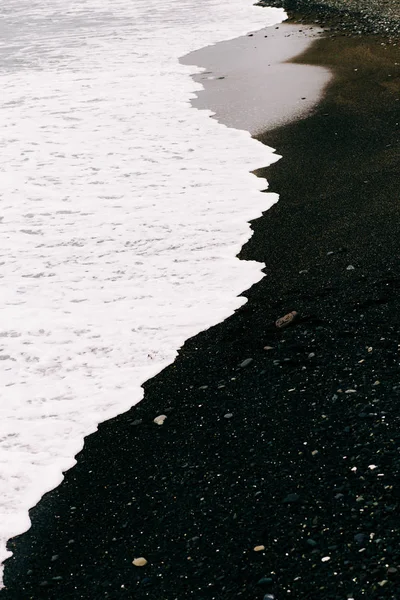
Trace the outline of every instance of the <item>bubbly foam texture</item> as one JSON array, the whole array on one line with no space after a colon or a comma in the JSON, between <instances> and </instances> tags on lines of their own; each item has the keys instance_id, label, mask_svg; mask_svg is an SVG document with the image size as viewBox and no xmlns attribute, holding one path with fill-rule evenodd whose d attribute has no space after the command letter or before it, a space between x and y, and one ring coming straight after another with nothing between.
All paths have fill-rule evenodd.
<instances>
[{"instance_id":1,"label":"bubbly foam texture","mask_svg":"<svg viewBox=\"0 0 400 600\"><path fill-rule=\"evenodd\" d=\"M240 261L234 257L250 234L248 220L256 218L276 201L277 195L259 193L267 185L249 172L277 160L273 150L258 143L246 132L226 128L209 118L210 113L190 108L190 100L201 87L189 77L200 69L179 64L178 58L193 50L283 20L283 11L252 6L252 0L166 0L115 0L111 3L100 0L3 0L0 6L2 37L0 44L1 121L0 126L0 267L1 303L0 340L0 562L11 554L6 549L6 540L30 527L28 510L63 480L62 472L73 466L85 436L95 431L99 423L125 411L143 398L141 384L172 362L186 339L227 317L246 300L236 296L261 278L261 264Z\"/></svg>"}]
</instances>

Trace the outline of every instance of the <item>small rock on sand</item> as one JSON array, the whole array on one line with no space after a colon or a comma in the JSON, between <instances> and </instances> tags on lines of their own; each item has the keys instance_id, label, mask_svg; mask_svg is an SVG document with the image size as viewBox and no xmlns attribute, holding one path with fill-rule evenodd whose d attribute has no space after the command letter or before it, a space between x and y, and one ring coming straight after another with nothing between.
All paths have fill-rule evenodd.
<instances>
[{"instance_id":1,"label":"small rock on sand","mask_svg":"<svg viewBox=\"0 0 400 600\"><path fill-rule=\"evenodd\" d=\"M296 503L300 501L300 496L296 493L291 493L293 494L289 494L284 498L283 502L287 504L292 503Z\"/></svg>"},{"instance_id":2,"label":"small rock on sand","mask_svg":"<svg viewBox=\"0 0 400 600\"><path fill-rule=\"evenodd\" d=\"M135 558L132 562L133 565L139 567L143 567L147 565L148 563L148 561L143 557L138 557L140 558Z\"/></svg>"},{"instance_id":3,"label":"small rock on sand","mask_svg":"<svg viewBox=\"0 0 400 600\"><path fill-rule=\"evenodd\" d=\"M251 364L253 362L253 358L248 358L238 365L242 368L244 368Z\"/></svg>"},{"instance_id":4,"label":"small rock on sand","mask_svg":"<svg viewBox=\"0 0 400 600\"><path fill-rule=\"evenodd\" d=\"M159 415L154 419L154 423L156 423L158 425L163 425L164 422L167 417L166 415Z\"/></svg>"},{"instance_id":5,"label":"small rock on sand","mask_svg":"<svg viewBox=\"0 0 400 600\"><path fill-rule=\"evenodd\" d=\"M299 314L295 311L291 311L291 312L278 319L275 323L276 327L278 328L282 328L286 327L292 323L296 318Z\"/></svg>"},{"instance_id":6,"label":"small rock on sand","mask_svg":"<svg viewBox=\"0 0 400 600\"><path fill-rule=\"evenodd\" d=\"M263 545L258 545L254 547L254 551L257 552L259 552L265 550L265 546Z\"/></svg>"}]
</instances>

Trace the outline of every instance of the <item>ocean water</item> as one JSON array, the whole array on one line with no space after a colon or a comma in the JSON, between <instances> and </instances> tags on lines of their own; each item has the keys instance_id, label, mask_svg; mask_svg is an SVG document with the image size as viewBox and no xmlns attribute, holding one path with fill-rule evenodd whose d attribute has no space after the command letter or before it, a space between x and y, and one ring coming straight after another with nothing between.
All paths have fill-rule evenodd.
<instances>
[{"instance_id":1,"label":"ocean water","mask_svg":"<svg viewBox=\"0 0 400 600\"><path fill-rule=\"evenodd\" d=\"M189 76L200 69L180 64L178 58L193 50L282 21L285 16L282 10L253 7L251 0L112 0L2 0L0 7L0 150L0 298L0 563L10 554L6 549L7 540L30 527L28 511L48 491L62 482L62 472L73 466L85 436L95 431L99 423L127 410L142 398L141 384L173 361L177 351L187 338L226 318L245 301L237 296L262 277L261 264L236 260L235 256L250 234L248 222L275 203L277 195L260 193L266 183L249 172L278 160L273 151L253 140L247 132L227 128L210 118L210 112L193 109L189 101L200 88Z\"/></svg>"}]
</instances>

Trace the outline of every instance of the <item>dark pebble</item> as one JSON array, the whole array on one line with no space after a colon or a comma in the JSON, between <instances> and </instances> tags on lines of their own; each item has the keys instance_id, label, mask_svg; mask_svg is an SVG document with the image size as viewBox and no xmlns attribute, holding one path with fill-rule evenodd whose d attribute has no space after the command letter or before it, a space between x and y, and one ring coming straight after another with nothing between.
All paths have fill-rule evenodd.
<instances>
[{"instance_id":1,"label":"dark pebble","mask_svg":"<svg viewBox=\"0 0 400 600\"><path fill-rule=\"evenodd\" d=\"M368 539L366 535L362 533L357 533L359 534L354 535L354 541L361 545L362 544L364 544L367 540Z\"/></svg>"},{"instance_id":2,"label":"dark pebble","mask_svg":"<svg viewBox=\"0 0 400 600\"><path fill-rule=\"evenodd\" d=\"M244 368L248 366L253 362L253 358L246 358L239 366L242 368Z\"/></svg>"},{"instance_id":3,"label":"dark pebble","mask_svg":"<svg viewBox=\"0 0 400 600\"><path fill-rule=\"evenodd\" d=\"M285 503L296 503L300 501L300 497L297 493L293 493L286 496L283 501Z\"/></svg>"},{"instance_id":4,"label":"dark pebble","mask_svg":"<svg viewBox=\"0 0 400 600\"><path fill-rule=\"evenodd\" d=\"M265 586L270 585L273 583L273 579L269 577L263 577L256 583L260 586Z\"/></svg>"}]
</instances>

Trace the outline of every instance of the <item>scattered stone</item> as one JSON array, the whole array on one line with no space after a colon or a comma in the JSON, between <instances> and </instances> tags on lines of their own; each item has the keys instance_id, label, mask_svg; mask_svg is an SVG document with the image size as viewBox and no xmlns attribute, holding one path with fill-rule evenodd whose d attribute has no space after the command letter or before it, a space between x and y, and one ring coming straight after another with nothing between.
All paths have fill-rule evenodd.
<instances>
[{"instance_id":1,"label":"scattered stone","mask_svg":"<svg viewBox=\"0 0 400 600\"><path fill-rule=\"evenodd\" d=\"M329 251L328 253L327 251L327 256L330 256L334 254L334 252L333 251Z\"/></svg>"},{"instance_id":2,"label":"scattered stone","mask_svg":"<svg viewBox=\"0 0 400 600\"><path fill-rule=\"evenodd\" d=\"M269 577L262 577L257 583L257 585L262 586L266 585L270 585L273 583L273 579Z\"/></svg>"},{"instance_id":3,"label":"scattered stone","mask_svg":"<svg viewBox=\"0 0 400 600\"><path fill-rule=\"evenodd\" d=\"M359 533L354 535L354 541L359 544L361 545L365 543L367 539L367 537L366 535L362 533Z\"/></svg>"},{"instance_id":4,"label":"scattered stone","mask_svg":"<svg viewBox=\"0 0 400 600\"><path fill-rule=\"evenodd\" d=\"M316 547L318 545L316 541L310 538L307 540L307 544L312 547Z\"/></svg>"},{"instance_id":5,"label":"scattered stone","mask_svg":"<svg viewBox=\"0 0 400 600\"><path fill-rule=\"evenodd\" d=\"M332 559L328 556L326 556L322 558L321 561L323 562L327 562L331 560Z\"/></svg>"},{"instance_id":6,"label":"scattered stone","mask_svg":"<svg viewBox=\"0 0 400 600\"><path fill-rule=\"evenodd\" d=\"M263 599L264 600L274 600L275 598L275 596L271 594L266 594Z\"/></svg>"},{"instance_id":7,"label":"scattered stone","mask_svg":"<svg viewBox=\"0 0 400 600\"><path fill-rule=\"evenodd\" d=\"M225 419L231 419L233 416L233 414L231 413L226 413L224 416Z\"/></svg>"},{"instance_id":8,"label":"scattered stone","mask_svg":"<svg viewBox=\"0 0 400 600\"><path fill-rule=\"evenodd\" d=\"M291 312L278 319L275 323L276 327L278 328L282 328L286 327L292 323L296 318L299 314L295 311L291 311Z\"/></svg>"},{"instance_id":9,"label":"scattered stone","mask_svg":"<svg viewBox=\"0 0 400 600\"><path fill-rule=\"evenodd\" d=\"M397 573L398 571L398 569L394 567L389 567L387 571L389 575L390 574L393 575Z\"/></svg>"},{"instance_id":10,"label":"scattered stone","mask_svg":"<svg viewBox=\"0 0 400 600\"><path fill-rule=\"evenodd\" d=\"M349 271L355 270L355 267L352 265L347 265L349 266L345 269Z\"/></svg>"},{"instance_id":11,"label":"scattered stone","mask_svg":"<svg viewBox=\"0 0 400 600\"><path fill-rule=\"evenodd\" d=\"M254 547L254 551L257 552L263 551L265 550L265 546L263 545L258 545Z\"/></svg>"},{"instance_id":12,"label":"scattered stone","mask_svg":"<svg viewBox=\"0 0 400 600\"><path fill-rule=\"evenodd\" d=\"M154 419L154 423L161 426L164 422L167 417L166 415L159 415Z\"/></svg>"},{"instance_id":13,"label":"scattered stone","mask_svg":"<svg viewBox=\"0 0 400 600\"><path fill-rule=\"evenodd\" d=\"M199 387L199 390L203 390L208 389L208 385L203 385Z\"/></svg>"},{"instance_id":14,"label":"scattered stone","mask_svg":"<svg viewBox=\"0 0 400 600\"><path fill-rule=\"evenodd\" d=\"M274 348L270 346L266 346L265 345L264 350L269 351L274 349Z\"/></svg>"},{"instance_id":15,"label":"scattered stone","mask_svg":"<svg viewBox=\"0 0 400 600\"><path fill-rule=\"evenodd\" d=\"M293 493L286 496L283 501L285 503L296 503L300 501L300 497L297 493Z\"/></svg>"},{"instance_id":16,"label":"scattered stone","mask_svg":"<svg viewBox=\"0 0 400 600\"><path fill-rule=\"evenodd\" d=\"M308 354L308 358L312 358L315 357L315 353L313 352L312 352Z\"/></svg>"},{"instance_id":17,"label":"scattered stone","mask_svg":"<svg viewBox=\"0 0 400 600\"><path fill-rule=\"evenodd\" d=\"M137 426L141 424L142 424L143 420L141 419L137 419L132 422L131 423L132 426Z\"/></svg>"},{"instance_id":18,"label":"scattered stone","mask_svg":"<svg viewBox=\"0 0 400 600\"><path fill-rule=\"evenodd\" d=\"M139 567L143 567L147 565L148 563L148 561L143 557L138 557L140 558L135 558L132 562L133 565Z\"/></svg>"},{"instance_id":19,"label":"scattered stone","mask_svg":"<svg viewBox=\"0 0 400 600\"><path fill-rule=\"evenodd\" d=\"M253 358L247 358L241 363L240 363L239 367L244 368L251 364L253 362Z\"/></svg>"},{"instance_id":20,"label":"scattered stone","mask_svg":"<svg viewBox=\"0 0 400 600\"><path fill-rule=\"evenodd\" d=\"M51 562L55 562L57 559L58 561L59 555L53 555L51 558Z\"/></svg>"}]
</instances>

